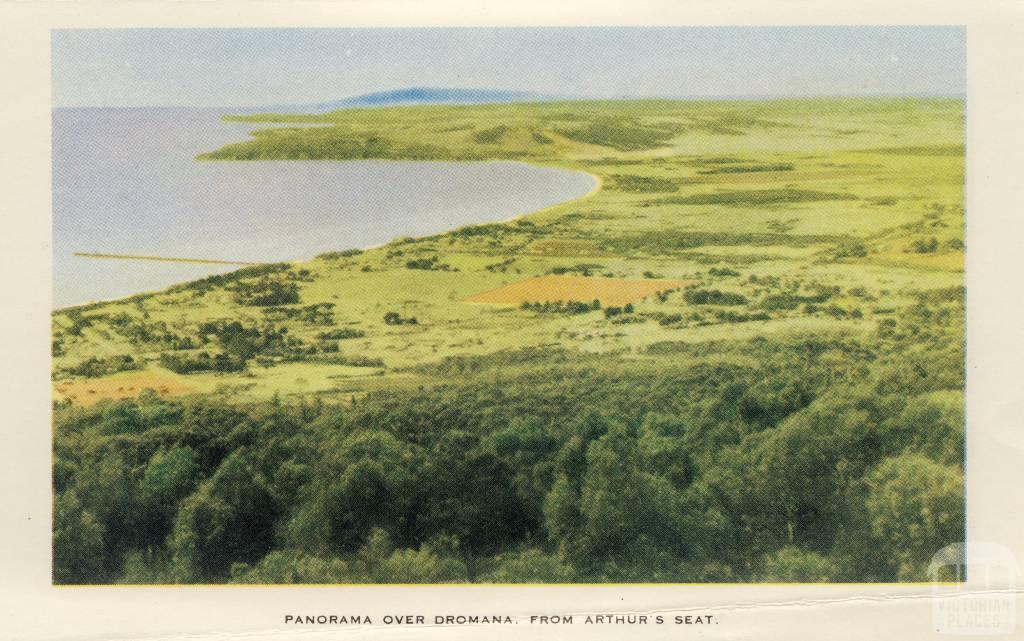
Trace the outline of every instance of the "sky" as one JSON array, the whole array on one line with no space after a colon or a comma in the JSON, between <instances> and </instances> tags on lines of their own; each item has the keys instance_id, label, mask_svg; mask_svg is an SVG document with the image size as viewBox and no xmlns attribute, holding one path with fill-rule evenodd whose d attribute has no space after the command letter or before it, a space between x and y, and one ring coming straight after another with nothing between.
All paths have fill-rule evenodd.
<instances>
[{"instance_id":1,"label":"sky","mask_svg":"<svg viewBox=\"0 0 1024 641\"><path fill-rule=\"evenodd\" d=\"M676 28L596 28L334 29L115 29L55 30L51 33L54 107L129 107L152 106L227 107L318 103L372 92L411 87L449 87L527 91L570 98L673 97L760 97L823 95L963 95L965 91L965 33L963 27L684 27Z\"/></svg>"}]
</instances>

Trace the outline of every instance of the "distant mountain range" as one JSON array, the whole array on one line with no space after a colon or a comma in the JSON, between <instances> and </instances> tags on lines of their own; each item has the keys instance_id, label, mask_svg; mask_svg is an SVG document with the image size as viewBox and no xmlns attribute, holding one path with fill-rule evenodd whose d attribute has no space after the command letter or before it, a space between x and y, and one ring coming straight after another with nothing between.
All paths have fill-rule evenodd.
<instances>
[{"instance_id":1,"label":"distant mountain range","mask_svg":"<svg viewBox=\"0 0 1024 641\"><path fill-rule=\"evenodd\" d=\"M235 108L234 112L291 113L324 113L340 109L435 104L464 105L521 102L537 102L573 99L570 97L526 91L511 91L488 89L412 87L363 94L323 103L257 106L249 108ZM607 98L613 100L657 99L664 100L733 100L744 101L751 100L784 99L790 96L728 95L715 96L693 95L645 96L621 96ZM851 98L884 97L864 95Z\"/></svg>"},{"instance_id":2,"label":"distant mountain range","mask_svg":"<svg viewBox=\"0 0 1024 641\"><path fill-rule=\"evenodd\" d=\"M236 106L227 107L153 106L84 106L54 107L55 111L63 110L118 109L200 109L221 111L235 114L250 113L324 113L341 109L436 104L463 105L522 102L538 102L577 99L571 96L524 91L511 91L488 89L411 87L363 94L321 103ZM965 99L963 94L908 93L903 94L823 95L687 95L643 96L611 96L600 99L607 100L661 100L742 101L840 97L863 98L907 97Z\"/></svg>"},{"instance_id":3,"label":"distant mountain range","mask_svg":"<svg viewBox=\"0 0 1024 641\"><path fill-rule=\"evenodd\" d=\"M262 111L295 112L327 112L340 109L430 104L480 104L555 100L556 96L524 91L509 91L485 89L412 87L393 90L369 93L328 102L300 105L286 105L259 107Z\"/></svg>"}]
</instances>

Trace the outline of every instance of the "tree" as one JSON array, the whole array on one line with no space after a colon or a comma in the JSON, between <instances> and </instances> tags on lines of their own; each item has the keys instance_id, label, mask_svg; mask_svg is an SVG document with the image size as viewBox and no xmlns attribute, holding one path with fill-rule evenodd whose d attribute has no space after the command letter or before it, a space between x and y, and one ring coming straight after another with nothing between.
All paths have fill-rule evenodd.
<instances>
[{"instance_id":1,"label":"tree","mask_svg":"<svg viewBox=\"0 0 1024 641\"><path fill-rule=\"evenodd\" d=\"M329 444L331 453L314 474L315 481L308 494L309 499L290 527L290 540L302 550L321 554L335 554L354 551L364 544L371 530L378 528L402 540L410 539L411 515L415 490L415 475L419 466L418 458L411 447L386 432L372 432L354 435Z\"/></svg>"},{"instance_id":2,"label":"tree","mask_svg":"<svg viewBox=\"0 0 1024 641\"><path fill-rule=\"evenodd\" d=\"M230 582L249 584L299 584L303 583L334 584L359 582L360 577L355 576L348 563L339 558L325 558L290 550L274 550L254 565L239 563L232 564Z\"/></svg>"},{"instance_id":3,"label":"tree","mask_svg":"<svg viewBox=\"0 0 1024 641\"><path fill-rule=\"evenodd\" d=\"M211 479L203 483L197 491L186 499L178 513L170 543L176 575L182 581L215 580L225 575L233 562L251 563L260 559L271 549L274 541L273 527L279 511L262 475L255 471L243 450L233 454L224 461Z\"/></svg>"},{"instance_id":4,"label":"tree","mask_svg":"<svg viewBox=\"0 0 1024 641\"><path fill-rule=\"evenodd\" d=\"M686 430L684 423L674 417L652 414L648 414L641 425L637 445L642 468L667 480L677 489L681 490L685 488L695 479L696 469L683 436Z\"/></svg>"},{"instance_id":5,"label":"tree","mask_svg":"<svg viewBox=\"0 0 1024 641\"><path fill-rule=\"evenodd\" d=\"M521 540L527 533L539 526L530 516L515 488L514 474L506 462L492 452L478 449L475 437L460 431L451 431L442 435L429 453L419 488L417 519L419 535L422 539L444 534L456 539L471 580L475 575L475 562L479 556L493 554L510 542Z\"/></svg>"},{"instance_id":6,"label":"tree","mask_svg":"<svg viewBox=\"0 0 1024 641\"><path fill-rule=\"evenodd\" d=\"M192 448L178 446L167 450L161 449L152 457L147 465L139 486L140 501L143 514L140 520L140 539L143 546L151 548L161 546L172 525L180 501L192 492L198 479L199 467L196 458L196 454Z\"/></svg>"},{"instance_id":7,"label":"tree","mask_svg":"<svg viewBox=\"0 0 1024 641\"><path fill-rule=\"evenodd\" d=\"M683 553L687 550L686 531L683 521L684 507L680 496L667 479L650 473L644 465L636 435L621 424L614 424L609 432L590 447L587 453L587 469L581 490L580 506L584 525L584 543L593 555L604 558L631 557L637 555L638 549L646 546Z\"/></svg>"},{"instance_id":8,"label":"tree","mask_svg":"<svg viewBox=\"0 0 1024 641\"><path fill-rule=\"evenodd\" d=\"M575 574L572 568L564 563L557 554L549 554L537 549L529 549L517 552L510 552L498 555L494 560L495 567L480 579L484 582L503 583L569 583L574 580Z\"/></svg>"},{"instance_id":9,"label":"tree","mask_svg":"<svg viewBox=\"0 0 1024 641\"><path fill-rule=\"evenodd\" d=\"M673 482L651 470L636 431L620 423L603 421L592 417L576 428L577 433L563 449L561 470L545 502L545 522L550 536L563 547L568 562L586 577L623 579L643 577L668 579L676 576L678 565L691 551L685 497L673 487Z\"/></svg>"},{"instance_id":10,"label":"tree","mask_svg":"<svg viewBox=\"0 0 1024 641\"><path fill-rule=\"evenodd\" d=\"M105 408L103 412L102 427L103 431L108 434L126 434L141 431L144 427L141 413L137 404L132 401L118 401Z\"/></svg>"},{"instance_id":11,"label":"tree","mask_svg":"<svg viewBox=\"0 0 1024 641\"><path fill-rule=\"evenodd\" d=\"M921 453L938 462L960 466L964 460L964 429L963 396L957 393L941 392L911 398L899 414L888 421L884 431L889 435L890 444L889 451L893 454L909 451Z\"/></svg>"},{"instance_id":12,"label":"tree","mask_svg":"<svg viewBox=\"0 0 1024 641\"><path fill-rule=\"evenodd\" d=\"M107 451L90 465L84 466L77 472L74 487L83 509L95 517L103 533L104 557L104 571L111 574L116 571L126 553L138 545L139 537L138 525L140 514L138 499L138 485L131 473L131 467L121 454Z\"/></svg>"},{"instance_id":13,"label":"tree","mask_svg":"<svg viewBox=\"0 0 1024 641\"><path fill-rule=\"evenodd\" d=\"M496 455L508 464L514 472L514 484L517 493L522 500L524 508L533 522L540 523L543 519L543 506L546 495L552 484L555 470L553 459L557 449L557 440L541 421L531 418L524 420L516 420L510 426L493 434L483 446L488 449L492 448Z\"/></svg>"},{"instance_id":14,"label":"tree","mask_svg":"<svg viewBox=\"0 0 1024 641\"><path fill-rule=\"evenodd\" d=\"M794 546L786 546L769 555L764 559L762 572L757 577L759 581L774 582L799 582L806 583L835 581L838 577L838 569L834 561L816 552L804 550Z\"/></svg>"},{"instance_id":15,"label":"tree","mask_svg":"<svg viewBox=\"0 0 1024 641\"><path fill-rule=\"evenodd\" d=\"M875 545L873 553L891 559L891 566L899 580L927 580L927 565L935 553L947 545L964 540L964 494L962 470L956 466L939 464L919 454L906 454L888 459L866 478L867 495L864 505Z\"/></svg>"},{"instance_id":16,"label":"tree","mask_svg":"<svg viewBox=\"0 0 1024 641\"><path fill-rule=\"evenodd\" d=\"M878 422L872 415L872 400L853 393L820 399L786 419L775 430L762 432L745 441L747 455L734 460L744 484L739 488L743 498L737 506L752 534L752 552L765 553L792 544L819 551L825 551L840 527L843 508L843 493L851 482L883 456Z\"/></svg>"},{"instance_id":17,"label":"tree","mask_svg":"<svg viewBox=\"0 0 1024 641\"><path fill-rule=\"evenodd\" d=\"M84 510L75 492L71 490L57 496L55 503L53 529L53 578L55 583L70 584L102 583L104 579L104 533L103 526L92 513Z\"/></svg>"},{"instance_id":18,"label":"tree","mask_svg":"<svg viewBox=\"0 0 1024 641\"><path fill-rule=\"evenodd\" d=\"M357 554L354 564L355 570L366 582L379 583L431 583L464 582L466 578L466 567L461 563L453 559L440 557L428 546L422 546L418 549L395 549L387 533L380 529L374 529L370 534L366 544Z\"/></svg>"}]
</instances>

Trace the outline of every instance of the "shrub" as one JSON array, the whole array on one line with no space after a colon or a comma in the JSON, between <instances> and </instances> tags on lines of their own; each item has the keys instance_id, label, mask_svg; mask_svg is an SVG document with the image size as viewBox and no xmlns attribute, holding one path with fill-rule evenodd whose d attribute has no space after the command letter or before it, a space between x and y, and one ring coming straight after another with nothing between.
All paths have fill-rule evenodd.
<instances>
[{"instance_id":1,"label":"shrub","mask_svg":"<svg viewBox=\"0 0 1024 641\"><path fill-rule=\"evenodd\" d=\"M772 294L767 295L760 303L761 308L770 311L780 311L796 309L799 305L807 303L814 304L818 304L826 302L840 292L838 288L833 287L831 288L821 288L817 293L810 295L803 295L787 292Z\"/></svg>"},{"instance_id":2,"label":"shrub","mask_svg":"<svg viewBox=\"0 0 1024 641\"><path fill-rule=\"evenodd\" d=\"M578 273L585 277L591 276L593 271L603 268L603 265L595 264L586 264L584 263L571 266L554 266L548 272L555 275L560 275L573 272Z\"/></svg>"},{"instance_id":3,"label":"shrub","mask_svg":"<svg viewBox=\"0 0 1024 641\"><path fill-rule=\"evenodd\" d=\"M918 253L933 253L937 251L939 247L939 241L934 237L927 239L918 239L914 240L907 252Z\"/></svg>"},{"instance_id":4,"label":"shrub","mask_svg":"<svg viewBox=\"0 0 1024 641\"><path fill-rule=\"evenodd\" d=\"M622 120L607 118L601 118L584 127L572 129L557 129L557 133L572 140L583 143L610 147L620 151L631 151L655 148L663 145L677 133L673 130L640 126L627 120Z\"/></svg>"},{"instance_id":5,"label":"shrub","mask_svg":"<svg viewBox=\"0 0 1024 641\"><path fill-rule=\"evenodd\" d=\"M718 268L712 267L709 271L710 276L725 277L738 276L741 274L739 272L728 268Z\"/></svg>"},{"instance_id":6,"label":"shrub","mask_svg":"<svg viewBox=\"0 0 1024 641\"><path fill-rule=\"evenodd\" d=\"M316 256L317 259L328 260L339 260L339 259L357 256L362 254L364 250L358 249L349 249L347 250L323 253Z\"/></svg>"},{"instance_id":7,"label":"shrub","mask_svg":"<svg viewBox=\"0 0 1024 641\"><path fill-rule=\"evenodd\" d=\"M398 312L390 311L385 313L383 318L386 325L398 325L409 324L414 325L418 324L418 320L414 317L403 318Z\"/></svg>"},{"instance_id":8,"label":"shrub","mask_svg":"<svg viewBox=\"0 0 1024 641\"><path fill-rule=\"evenodd\" d=\"M763 562L762 574L758 577L760 581L808 583L836 581L839 571L835 561L818 553L801 549L793 546L787 546L766 557Z\"/></svg>"},{"instance_id":9,"label":"shrub","mask_svg":"<svg viewBox=\"0 0 1024 641\"><path fill-rule=\"evenodd\" d=\"M730 310L720 310L715 313L715 317L721 322L732 323L738 323L752 321L759 321L770 320L771 316L764 312L757 312L749 314L738 313Z\"/></svg>"},{"instance_id":10,"label":"shrub","mask_svg":"<svg viewBox=\"0 0 1024 641\"><path fill-rule=\"evenodd\" d=\"M69 375L87 377L100 377L123 371L137 370L141 369L141 364L129 355L118 355L104 358L91 357L75 366L66 368L62 371Z\"/></svg>"},{"instance_id":11,"label":"shrub","mask_svg":"<svg viewBox=\"0 0 1024 641\"><path fill-rule=\"evenodd\" d=\"M648 204L703 205L745 206L827 201L856 200L856 195L836 192L823 192L788 188L776 189L716 192L686 196L672 196L653 201Z\"/></svg>"},{"instance_id":12,"label":"shrub","mask_svg":"<svg viewBox=\"0 0 1024 641\"><path fill-rule=\"evenodd\" d=\"M196 372L211 371L226 373L240 371L245 368L246 360L240 357L226 354L217 354L212 356L205 351L194 355L186 355L165 353L160 355L160 362L163 367L179 374L188 374Z\"/></svg>"},{"instance_id":13,"label":"shrub","mask_svg":"<svg viewBox=\"0 0 1024 641\"><path fill-rule=\"evenodd\" d=\"M217 274L194 281L173 286L168 289L169 292L174 292L192 290L198 290L203 291L236 282L246 278L260 277L287 271L292 266L288 263L273 263L245 267L225 274Z\"/></svg>"},{"instance_id":14,"label":"shrub","mask_svg":"<svg viewBox=\"0 0 1024 641\"><path fill-rule=\"evenodd\" d=\"M698 289L691 289L685 291L683 295L687 303L694 305L742 305L748 302L747 298L740 294L716 290Z\"/></svg>"},{"instance_id":15,"label":"shrub","mask_svg":"<svg viewBox=\"0 0 1024 641\"><path fill-rule=\"evenodd\" d=\"M341 328L319 333L318 338L322 340L343 340L347 339L360 338L365 336L365 332L361 330L353 328Z\"/></svg>"},{"instance_id":16,"label":"shrub","mask_svg":"<svg viewBox=\"0 0 1024 641\"><path fill-rule=\"evenodd\" d=\"M832 259L855 258L861 258L866 257L869 253L867 247L862 241L856 240L842 242L832 250L831 255Z\"/></svg>"},{"instance_id":17,"label":"shrub","mask_svg":"<svg viewBox=\"0 0 1024 641\"><path fill-rule=\"evenodd\" d=\"M263 278L255 283L239 283L233 287L235 302L241 305L252 306L270 306L295 304L299 302L299 287L293 283Z\"/></svg>"},{"instance_id":18,"label":"shrub","mask_svg":"<svg viewBox=\"0 0 1024 641\"><path fill-rule=\"evenodd\" d=\"M450 265L444 264L438 262L438 257L434 256L433 257L413 259L407 261L405 265L407 269L429 270L448 271L452 269Z\"/></svg>"},{"instance_id":19,"label":"shrub","mask_svg":"<svg viewBox=\"0 0 1024 641\"><path fill-rule=\"evenodd\" d=\"M668 193L678 191L678 186L672 180L668 179L634 175L617 174L612 176L610 187L615 190L634 193Z\"/></svg>"},{"instance_id":20,"label":"shrub","mask_svg":"<svg viewBox=\"0 0 1024 641\"><path fill-rule=\"evenodd\" d=\"M767 163L758 165L734 165L719 167L713 169L699 170L697 174L726 174L745 173L793 171L795 167L792 163Z\"/></svg>"},{"instance_id":21,"label":"shrub","mask_svg":"<svg viewBox=\"0 0 1024 641\"><path fill-rule=\"evenodd\" d=\"M588 303L571 300L567 302L560 301L530 302L523 302L520 306L521 309L541 313L550 313L574 315L581 314L600 309L600 301L598 300Z\"/></svg>"},{"instance_id":22,"label":"shrub","mask_svg":"<svg viewBox=\"0 0 1024 641\"><path fill-rule=\"evenodd\" d=\"M626 314L626 315L631 314L635 311L632 303L628 303L622 307L616 306L605 308L604 312L605 318L610 318Z\"/></svg>"}]
</instances>

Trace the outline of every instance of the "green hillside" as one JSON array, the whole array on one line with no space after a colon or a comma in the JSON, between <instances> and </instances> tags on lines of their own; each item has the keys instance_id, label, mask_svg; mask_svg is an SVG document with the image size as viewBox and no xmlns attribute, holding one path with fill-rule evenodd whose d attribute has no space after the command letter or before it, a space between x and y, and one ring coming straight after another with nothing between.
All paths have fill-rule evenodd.
<instances>
[{"instance_id":1,"label":"green hillside","mask_svg":"<svg viewBox=\"0 0 1024 641\"><path fill-rule=\"evenodd\" d=\"M581 199L503 223L472 226L425 238L400 238L373 250L346 248L299 263L255 266L119 301L59 310L53 314L55 412L56 579L61 582L345 582L864 581L921 580L933 552L963 538L963 103L959 100L895 98L717 102L621 101L356 109L321 115L254 115L252 138L200 155L203 162L309 159L513 160L592 173L600 187Z\"/></svg>"}]
</instances>

